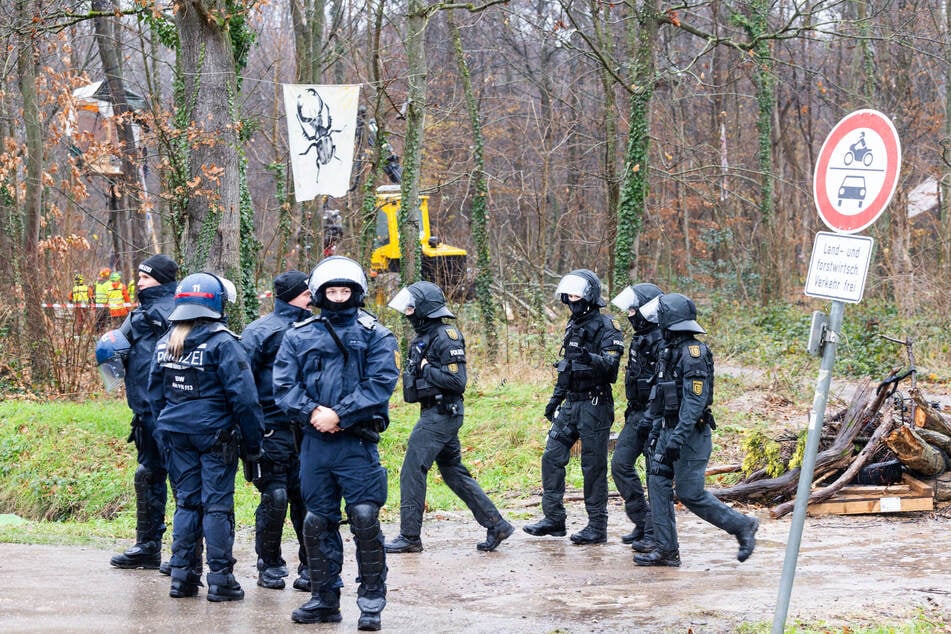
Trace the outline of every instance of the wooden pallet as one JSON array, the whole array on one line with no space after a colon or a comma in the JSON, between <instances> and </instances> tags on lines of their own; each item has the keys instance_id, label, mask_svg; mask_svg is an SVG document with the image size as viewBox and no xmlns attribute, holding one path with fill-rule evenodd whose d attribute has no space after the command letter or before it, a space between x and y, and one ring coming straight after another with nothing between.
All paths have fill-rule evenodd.
<instances>
[{"instance_id":1,"label":"wooden pallet","mask_svg":"<svg viewBox=\"0 0 951 634\"><path fill-rule=\"evenodd\" d=\"M808 513L813 516L831 514L845 515L854 514L869 514L932 510L934 506L934 492L933 487L905 473L901 484L882 486L854 485L845 486L833 497L825 501L808 505Z\"/></svg>"}]
</instances>

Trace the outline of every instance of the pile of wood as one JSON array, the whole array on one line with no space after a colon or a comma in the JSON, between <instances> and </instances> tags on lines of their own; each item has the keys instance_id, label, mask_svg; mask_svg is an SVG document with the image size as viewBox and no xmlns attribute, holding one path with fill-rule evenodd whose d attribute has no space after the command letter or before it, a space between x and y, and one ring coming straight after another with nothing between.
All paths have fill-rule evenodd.
<instances>
[{"instance_id":1,"label":"pile of wood","mask_svg":"<svg viewBox=\"0 0 951 634\"><path fill-rule=\"evenodd\" d=\"M857 391L849 406L824 420L813 477L813 486L809 501L810 513L835 495L853 501L862 500L864 504L842 504L842 513L931 509L934 501L951 501L951 422L913 386L906 397L895 392L899 378L894 374L873 390L867 380ZM793 510L799 481L800 468L793 468L777 477L768 478L763 471L754 472L734 486L710 490L720 499L771 506L772 517L781 517ZM900 460L904 474L903 482L893 487L856 487L853 483L864 467L890 459ZM918 501L895 508L887 501L896 496Z\"/></svg>"}]
</instances>

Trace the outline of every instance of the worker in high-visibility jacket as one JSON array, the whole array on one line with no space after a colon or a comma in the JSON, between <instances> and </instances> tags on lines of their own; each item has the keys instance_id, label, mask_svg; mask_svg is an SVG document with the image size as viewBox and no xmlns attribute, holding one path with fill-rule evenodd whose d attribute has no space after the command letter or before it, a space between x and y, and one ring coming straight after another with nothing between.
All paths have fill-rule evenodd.
<instances>
[{"instance_id":1,"label":"worker in high-visibility jacket","mask_svg":"<svg viewBox=\"0 0 951 634\"><path fill-rule=\"evenodd\" d=\"M130 308L130 303L127 289L121 280L121 276L119 272L113 272L110 276L110 286L108 292L108 301L109 314L113 321L120 324L128 313Z\"/></svg>"},{"instance_id":2,"label":"worker in high-visibility jacket","mask_svg":"<svg viewBox=\"0 0 951 634\"><path fill-rule=\"evenodd\" d=\"M108 302L108 295L111 284L110 277L111 271L107 266L100 269L98 278L95 284L94 300L96 307L96 324L97 330L103 330L107 325L109 317Z\"/></svg>"},{"instance_id":3,"label":"worker in high-visibility jacket","mask_svg":"<svg viewBox=\"0 0 951 634\"><path fill-rule=\"evenodd\" d=\"M74 277L74 285L69 295L69 302L73 305L72 310L74 317L74 323L79 327L90 321L91 323L92 316L88 314L94 300L94 293L93 288L85 283L83 275L77 273Z\"/></svg>"}]
</instances>

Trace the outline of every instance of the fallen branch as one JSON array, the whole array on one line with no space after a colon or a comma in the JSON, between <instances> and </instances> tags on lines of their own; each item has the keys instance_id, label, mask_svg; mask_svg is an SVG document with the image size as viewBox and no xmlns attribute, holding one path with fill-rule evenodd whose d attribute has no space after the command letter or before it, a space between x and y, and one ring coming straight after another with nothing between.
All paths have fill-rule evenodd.
<instances>
[{"instance_id":1,"label":"fallen branch","mask_svg":"<svg viewBox=\"0 0 951 634\"><path fill-rule=\"evenodd\" d=\"M853 481L857 474L882 446L884 437L899 424L893 415L889 404L882 416L882 421L870 439L844 472L831 484L825 487L813 490L809 495L808 504L821 502L831 497L846 485ZM770 515L774 518L780 518L794 509L795 499L781 503L772 509Z\"/></svg>"}]
</instances>

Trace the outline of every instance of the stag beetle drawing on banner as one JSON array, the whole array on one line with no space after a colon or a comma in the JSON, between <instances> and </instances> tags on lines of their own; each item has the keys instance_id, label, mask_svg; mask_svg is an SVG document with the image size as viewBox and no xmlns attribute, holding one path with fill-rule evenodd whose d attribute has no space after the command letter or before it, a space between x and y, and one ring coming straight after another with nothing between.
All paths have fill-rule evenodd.
<instances>
[{"instance_id":1,"label":"stag beetle drawing on banner","mask_svg":"<svg viewBox=\"0 0 951 634\"><path fill-rule=\"evenodd\" d=\"M306 155L314 148L316 156L317 179L319 179L321 165L327 165L336 155L336 148L331 135L342 131L332 129L332 119L330 109L314 88L308 88L297 96L297 119L300 124L303 135L309 143L306 149L299 154Z\"/></svg>"}]
</instances>

